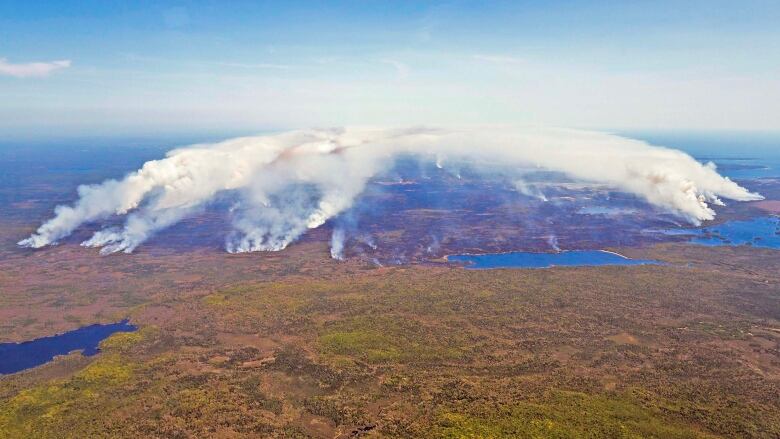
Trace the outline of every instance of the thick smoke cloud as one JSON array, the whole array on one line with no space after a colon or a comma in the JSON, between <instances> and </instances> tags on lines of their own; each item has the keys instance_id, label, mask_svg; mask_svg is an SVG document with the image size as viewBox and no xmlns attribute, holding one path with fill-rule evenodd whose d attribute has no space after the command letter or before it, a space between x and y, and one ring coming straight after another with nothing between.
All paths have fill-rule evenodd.
<instances>
[{"instance_id":1,"label":"thick smoke cloud","mask_svg":"<svg viewBox=\"0 0 780 439\"><path fill-rule=\"evenodd\" d=\"M117 215L126 216L124 227L100 230L81 245L101 248L101 253L131 252L153 234L196 212L221 192L237 191L241 196L232 209L233 229L225 244L229 252L242 252L283 249L307 230L316 228L350 207L372 176L387 168L399 154L412 154L446 167L448 162L465 160L483 170L492 166L543 169L563 173L574 179L606 185L638 196L695 224L715 217L710 204L722 204L720 197L740 201L761 199L718 173L713 164L703 165L684 153L609 134L559 129L394 129L348 128L298 131L266 136L236 138L218 143L195 145L169 152L165 158L148 162L121 180L108 180L100 184L79 187L79 200L69 206L58 206L53 217L18 245L35 248L54 244L84 224ZM537 189L516 181L517 190L538 197L545 196ZM343 245L342 231L334 235L335 247ZM334 255L341 256L342 248L336 248Z\"/></svg>"}]
</instances>

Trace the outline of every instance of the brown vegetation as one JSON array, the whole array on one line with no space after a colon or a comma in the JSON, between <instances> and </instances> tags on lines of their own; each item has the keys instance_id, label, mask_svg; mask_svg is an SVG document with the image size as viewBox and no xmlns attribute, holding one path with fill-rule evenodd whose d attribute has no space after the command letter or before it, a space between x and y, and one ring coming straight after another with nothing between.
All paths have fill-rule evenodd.
<instances>
[{"instance_id":1,"label":"brown vegetation","mask_svg":"<svg viewBox=\"0 0 780 439\"><path fill-rule=\"evenodd\" d=\"M5 340L30 338L96 321L110 321L126 315L143 328L138 334L119 334L104 342L102 354L87 360L74 354L30 371L0 378L0 437L339 437L366 435L393 437L724 437L770 438L780 436L780 253L770 250L669 245L621 252L668 261L669 265L655 266L479 271L444 266L372 267L357 261L338 263L328 259L324 244L310 241L280 253L231 256L209 251L100 258L72 245L6 259L0 284Z\"/></svg>"}]
</instances>

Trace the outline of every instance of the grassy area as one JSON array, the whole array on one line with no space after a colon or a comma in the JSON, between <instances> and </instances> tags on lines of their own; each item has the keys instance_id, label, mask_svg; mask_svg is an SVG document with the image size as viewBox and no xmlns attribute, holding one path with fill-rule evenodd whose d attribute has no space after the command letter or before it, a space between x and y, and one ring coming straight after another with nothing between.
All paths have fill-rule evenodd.
<instances>
[{"instance_id":1,"label":"grassy area","mask_svg":"<svg viewBox=\"0 0 780 439\"><path fill-rule=\"evenodd\" d=\"M713 276L709 270L670 266L616 267L577 269L477 271L429 267L371 269L348 267L330 272L298 261L311 272L278 279L249 280L187 296L161 293L131 312L141 331L114 335L102 343L103 353L89 359L57 363L0 380L0 437L339 437L358 431L385 437L549 437L686 438L729 437L772 438L780 436L780 398L777 320L774 316L777 279L735 271Z\"/></svg>"},{"instance_id":2,"label":"grassy area","mask_svg":"<svg viewBox=\"0 0 780 439\"><path fill-rule=\"evenodd\" d=\"M105 425L98 421L103 415L128 403L121 398L128 396L120 387L133 379L134 365L115 353L102 356L68 379L51 381L22 391L8 400L0 402L0 437L17 438L48 437L95 437L106 436Z\"/></svg>"},{"instance_id":3,"label":"grassy area","mask_svg":"<svg viewBox=\"0 0 780 439\"><path fill-rule=\"evenodd\" d=\"M579 392L563 391L550 391L540 400L518 404L485 413L471 414L444 412L439 415L431 434L436 437L453 438L569 438L681 439L711 438L716 436L704 433L692 426L664 419L661 413L643 407L626 395L616 396L590 395Z\"/></svg>"},{"instance_id":4,"label":"grassy area","mask_svg":"<svg viewBox=\"0 0 780 439\"><path fill-rule=\"evenodd\" d=\"M465 348L462 344L462 337L458 337L454 334L444 334L442 328L429 326L412 320L399 317L394 318L389 317L360 317L336 321L326 326L318 339L319 351L326 355L349 356L373 363L413 362L422 363L451 361L461 357Z\"/></svg>"}]
</instances>

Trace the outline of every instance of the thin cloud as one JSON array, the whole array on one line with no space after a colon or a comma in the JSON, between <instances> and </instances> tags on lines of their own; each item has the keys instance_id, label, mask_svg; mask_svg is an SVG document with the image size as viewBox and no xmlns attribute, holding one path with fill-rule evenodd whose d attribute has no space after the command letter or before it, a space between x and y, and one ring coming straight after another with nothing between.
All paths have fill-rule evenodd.
<instances>
[{"instance_id":1,"label":"thin cloud","mask_svg":"<svg viewBox=\"0 0 780 439\"><path fill-rule=\"evenodd\" d=\"M16 64L8 62L6 58L0 58L0 75L6 75L20 78L35 77L45 77L57 70L67 68L71 66L71 60L59 60L47 62L42 62L22 63Z\"/></svg>"},{"instance_id":2,"label":"thin cloud","mask_svg":"<svg viewBox=\"0 0 780 439\"><path fill-rule=\"evenodd\" d=\"M390 65L394 67L397 73L399 79L404 79L408 77L411 70L407 64L395 60L387 59L381 60L382 63Z\"/></svg>"},{"instance_id":3,"label":"thin cloud","mask_svg":"<svg viewBox=\"0 0 780 439\"><path fill-rule=\"evenodd\" d=\"M512 65L524 63L524 59L515 57L502 55L496 55L478 54L473 56L473 58L482 61L498 64Z\"/></svg>"},{"instance_id":4,"label":"thin cloud","mask_svg":"<svg viewBox=\"0 0 780 439\"><path fill-rule=\"evenodd\" d=\"M224 62L212 62L210 64L228 67L232 67L250 69L271 69L288 70L294 68L290 65L283 64L265 63L246 63Z\"/></svg>"},{"instance_id":5,"label":"thin cloud","mask_svg":"<svg viewBox=\"0 0 780 439\"><path fill-rule=\"evenodd\" d=\"M288 70L296 68L296 66L286 64L270 63L249 63L239 62L217 61L190 60L168 59L168 58L144 56L131 53L127 53L123 55L127 60L132 61L175 64L185 64L195 66L213 66L246 69L267 69Z\"/></svg>"}]
</instances>

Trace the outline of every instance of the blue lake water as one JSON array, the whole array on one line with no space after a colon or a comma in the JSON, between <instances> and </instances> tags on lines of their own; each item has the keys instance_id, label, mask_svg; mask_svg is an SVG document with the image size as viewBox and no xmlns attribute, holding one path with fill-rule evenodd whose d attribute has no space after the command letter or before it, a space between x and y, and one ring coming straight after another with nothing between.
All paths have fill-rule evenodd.
<instances>
[{"instance_id":1,"label":"blue lake water","mask_svg":"<svg viewBox=\"0 0 780 439\"><path fill-rule=\"evenodd\" d=\"M695 229L682 229L665 231L669 234L682 235L691 235L690 242L697 244L714 246L733 245L748 245L765 248L780 249L780 217L759 217L743 221L730 221L719 225Z\"/></svg>"},{"instance_id":2,"label":"blue lake water","mask_svg":"<svg viewBox=\"0 0 780 439\"><path fill-rule=\"evenodd\" d=\"M467 268L474 269L513 268L547 268L555 266L588 266L657 264L657 261L649 260L631 259L615 253L598 250L578 250L553 253L517 252L494 254L468 255L451 255L447 257L448 261L465 263Z\"/></svg>"},{"instance_id":3,"label":"blue lake water","mask_svg":"<svg viewBox=\"0 0 780 439\"><path fill-rule=\"evenodd\" d=\"M715 158L711 160L702 160L705 161L711 161L716 164L718 173L736 180L745 179L771 178L780 176L780 161L776 158L749 158L745 159L725 158Z\"/></svg>"},{"instance_id":4,"label":"blue lake water","mask_svg":"<svg viewBox=\"0 0 780 439\"><path fill-rule=\"evenodd\" d=\"M50 361L57 355L63 355L76 350L81 350L83 355L90 356L99 352L98 346L100 342L116 332L131 332L137 330L136 326L130 324L125 320L117 323L107 324L94 324L61 334L19 343L0 343L0 374L8 374L17 372L44 364Z\"/></svg>"},{"instance_id":5,"label":"blue lake water","mask_svg":"<svg viewBox=\"0 0 780 439\"><path fill-rule=\"evenodd\" d=\"M780 177L780 136L776 133L715 132L707 133L683 133L659 132L653 133L630 132L625 134L631 137L644 140L656 145L665 146L682 150L703 162L714 162L718 168L718 172L733 179L748 179Z\"/></svg>"}]
</instances>

